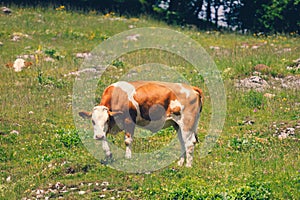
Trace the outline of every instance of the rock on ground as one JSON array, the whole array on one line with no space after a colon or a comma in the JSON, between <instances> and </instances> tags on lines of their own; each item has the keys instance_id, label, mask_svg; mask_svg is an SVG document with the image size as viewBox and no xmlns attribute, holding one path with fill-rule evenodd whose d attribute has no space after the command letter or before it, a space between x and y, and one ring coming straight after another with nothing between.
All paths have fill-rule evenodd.
<instances>
[{"instance_id":1,"label":"rock on ground","mask_svg":"<svg viewBox=\"0 0 300 200\"><path fill-rule=\"evenodd\" d=\"M266 81L262 78L258 76L251 76L251 77L240 80L238 80L235 84L236 87L240 89L248 90L252 89L258 91L263 91L268 88L270 87L270 86L267 81Z\"/></svg>"},{"instance_id":2,"label":"rock on ground","mask_svg":"<svg viewBox=\"0 0 300 200\"><path fill-rule=\"evenodd\" d=\"M265 91L265 90L270 88L277 89L289 89L300 90L300 76L298 75L290 75L283 78L277 78L279 77L274 78L270 78L268 82L261 77L259 76L253 76L239 80L238 79L235 83L235 87L239 89L246 90L255 90L259 92Z\"/></svg>"}]
</instances>

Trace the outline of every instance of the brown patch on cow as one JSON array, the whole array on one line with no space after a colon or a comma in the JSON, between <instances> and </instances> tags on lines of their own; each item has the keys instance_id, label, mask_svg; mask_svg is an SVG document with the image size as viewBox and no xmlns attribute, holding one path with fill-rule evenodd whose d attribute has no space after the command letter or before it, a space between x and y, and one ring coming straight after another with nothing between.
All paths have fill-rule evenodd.
<instances>
[{"instance_id":1,"label":"brown patch on cow","mask_svg":"<svg viewBox=\"0 0 300 200\"><path fill-rule=\"evenodd\" d=\"M105 106L110 110L108 111L112 111L111 109L111 105L112 95L115 88L114 86L111 86L107 87L104 91L101 99L101 103L100 101L99 106Z\"/></svg>"},{"instance_id":2,"label":"brown patch on cow","mask_svg":"<svg viewBox=\"0 0 300 200\"><path fill-rule=\"evenodd\" d=\"M129 133L125 133L125 145L128 146L131 144L131 135Z\"/></svg>"},{"instance_id":3,"label":"brown patch on cow","mask_svg":"<svg viewBox=\"0 0 300 200\"><path fill-rule=\"evenodd\" d=\"M130 116L134 114L134 110L133 112L131 111L136 109L135 108L133 104L129 101L127 93L120 88L118 87L110 86L104 90L101 100L101 101L99 105L101 106L102 105L107 107L112 114L122 114L122 112L125 116L129 112ZM124 101L128 101L128 103L124 103Z\"/></svg>"},{"instance_id":4,"label":"brown patch on cow","mask_svg":"<svg viewBox=\"0 0 300 200\"><path fill-rule=\"evenodd\" d=\"M171 114L171 110L169 107L171 101L176 99L176 95L174 94L172 90L165 86L153 83L149 83L145 84L140 87L136 89L136 94L134 95L134 99L138 102L141 115L142 118L149 121L152 120L157 120L162 119L160 118L164 116L168 116ZM150 96L152 98L147 98Z\"/></svg>"},{"instance_id":5,"label":"brown patch on cow","mask_svg":"<svg viewBox=\"0 0 300 200\"><path fill-rule=\"evenodd\" d=\"M172 115L173 114L176 115L180 115L181 109L181 107L177 106L175 107L171 110Z\"/></svg>"},{"instance_id":6,"label":"brown patch on cow","mask_svg":"<svg viewBox=\"0 0 300 200\"><path fill-rule=\"evenodd\" d=\"M125 133L125 137L128 138L132 137L131 136L131 134L129 133Z\"/></svg>"}]
</instances>

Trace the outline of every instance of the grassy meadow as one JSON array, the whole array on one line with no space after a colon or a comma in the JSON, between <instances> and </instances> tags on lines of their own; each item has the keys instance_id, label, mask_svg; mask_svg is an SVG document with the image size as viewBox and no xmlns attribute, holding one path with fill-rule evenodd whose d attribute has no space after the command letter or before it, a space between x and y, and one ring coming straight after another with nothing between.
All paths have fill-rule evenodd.
<instances>
[{"instance_id":1,"label":"grassy meadow","mask_svg":"<svg viewBox=\"0 0 300 200\"><path fill-rule=\"evenodd\" d=\"M62 7L58 9L32 8L14 8L11 15L0 14L0 175L0 199L47 199L51 198L76 199L300 199L300 151L299 147L300 129L295 128L295 136L280 140L275 134L277 127L283 129L300 125L300 101L299 88L284 89L271 87L263 92L238 90L234 85L237 80L251 76L257 63L269 66L268 72L262 71L265 81L290 76L299 77L299 71L290 71L285 68L300 57L300 37L293 35L244 35L214 31L199 31L192 27L173 27L147 17L133 18L119 16L113 13L104 14L68 12ZM167 167L154 172L143 174L136 174L119 171L103 165L90 154L81 142L73 120L72 109L72 93L75 76L68 74L79 69L84 59L76 57L77 53L89 52L102 42L116 34L131 29L142 27L163 27L179 31L197 41L213 58L222 76L226 92L227 110L224 128L215 146L207 156L200 159L199 145L196 146L193 168L178 167L176 162ZM119 79L127 71L134 66L154 62L176 67L191 84L204 88L205 104L201 117L198 130L200 142L204 139L211 118L210 97L202 78L191 70L189 64L184 60L162 52L153 50L129 53L116 60L102 78L99 85L100 89ZM171 139L176 137L172 130L165 130L150 138L137 138L133 144L133 151L140 152L159 149ZM10 66L19 56L33 64L20 72L15 72ZM122 133L114 137L108 137L112 142L124 149ZM265 93L275 94L270 98L264 96ZM247 120L255 123L247 124Z\"/></svg>"}]
</instances>

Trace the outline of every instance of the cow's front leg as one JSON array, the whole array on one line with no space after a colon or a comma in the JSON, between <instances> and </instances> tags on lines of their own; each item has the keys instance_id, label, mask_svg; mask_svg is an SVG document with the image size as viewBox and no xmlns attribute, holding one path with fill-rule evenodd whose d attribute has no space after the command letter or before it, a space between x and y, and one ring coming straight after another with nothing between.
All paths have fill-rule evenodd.
<instances>
[{"instance_id":1,"label":"cow's front leg","mask_svg":"<svg viewBox=\"0 0 300 200\"><path fill-rule=\"evenodd\" d=\"M131 150L131 146L133 139L134 130L135 126L134 122L130 119L126 119L128 120L125 120L125 137L124 139L126 147L125 158L130 159L132 156Z\"/></svg>"},{"instance_id":2,"label":"cow's front leg","mask_svg":"<svg viewBox=\"0 0 300 200\"><path fill-rule=\"evenodd\" d=\"M125 133L125 141L126 149L125 158L130 159L131 157L131 153L132 155L131 150L131 146L133 139L132 141L132 137L130 133Z\"/></svg>"},{"instance_id":3,"label":"cow's front leg","mask_svg":"<svg viewBox=\"0 0 300 200\"><path fill-rule=\"evenodd\" d=\"M107 164L107 163L112 161L112 154L110 150L110 148L108 144L108 142L106 138L105 137L102 141L102 147L104 151L105 155L105 160L101 160L102 165L103 164Z\"/></svg>"}]
</instances>

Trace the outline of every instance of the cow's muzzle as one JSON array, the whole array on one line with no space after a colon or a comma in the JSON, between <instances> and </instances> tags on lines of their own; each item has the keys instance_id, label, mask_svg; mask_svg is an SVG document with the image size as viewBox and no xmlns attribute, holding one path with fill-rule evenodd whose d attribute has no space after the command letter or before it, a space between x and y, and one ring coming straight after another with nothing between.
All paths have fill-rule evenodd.
<instances>
[{"instance_id":1,"label":"cow's muzzle","mask_svg":"<svg viewBox=\"0 0 300 200\"><path fill-rule=\"evenodd\" d=\"M96 140L103 140L104 139L104 135L95 135L94 138Z\"/></svg>"}]
</instances>

